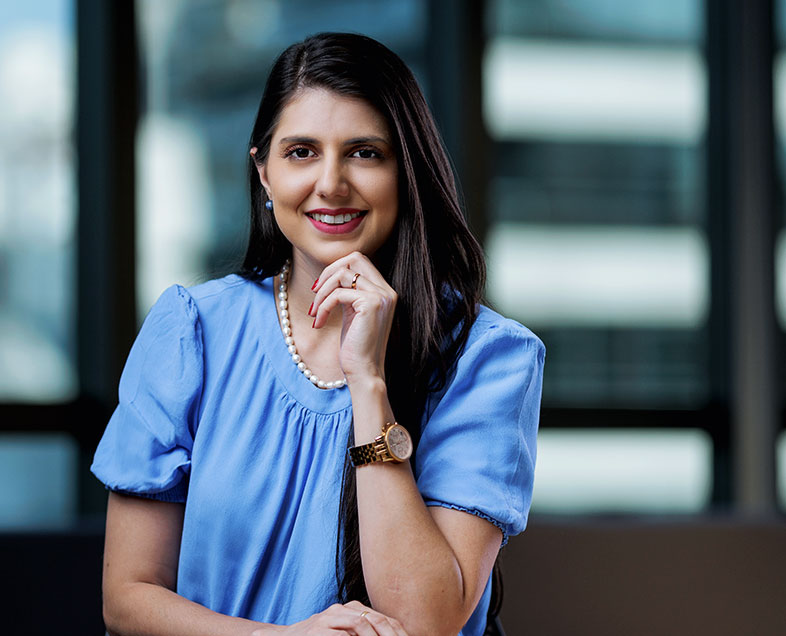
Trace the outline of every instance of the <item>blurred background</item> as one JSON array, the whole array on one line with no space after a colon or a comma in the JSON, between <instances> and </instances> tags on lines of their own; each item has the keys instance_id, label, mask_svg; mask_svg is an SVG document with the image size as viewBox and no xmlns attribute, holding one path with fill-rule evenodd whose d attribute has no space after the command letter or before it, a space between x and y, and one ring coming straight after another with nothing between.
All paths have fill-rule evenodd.
<instances>
[{"instance_id":1,"label":"blurred background","mask_svg":"<svg viewBox=\"0 0 786 636\"><path fill-rule=\"evenodd\" d=\"M786 634L786 430L784 416L786 301L786 217L782 197L786 166L786 2L782 0L124 0L38 0L0 4L0 557L14 576L0 596L11 611L12 633L101 633L99 584L105 491L88 471L93 451L113 407L122 364L142 319L159 294L172 283L191 285L232 270L244 252L248 210L245 177L247 140L268 70L275 56L290 43L321 30L356 31L378 39L401 55L414 71L432 107L463 187L469 221L486 248L489 268L488 299L497 310L531 327L548 349L531 528L502 555L507 581L504 623L509 634ZM54 599L48 612L23 612L43 595Z\"/></svg>"}]
</instances>

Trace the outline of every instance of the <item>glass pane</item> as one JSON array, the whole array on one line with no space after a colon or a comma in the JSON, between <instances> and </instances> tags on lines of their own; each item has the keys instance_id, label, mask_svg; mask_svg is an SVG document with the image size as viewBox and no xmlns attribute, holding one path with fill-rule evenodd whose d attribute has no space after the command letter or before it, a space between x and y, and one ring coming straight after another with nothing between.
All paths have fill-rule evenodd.
<instances>
[{"instance_id":1,"label":"glass pane","mask_svg":"<svg viewBox=\"0 0 786 636\"><path fill-rule=\"evenodd\" d=\"M544 405L578 407L699 408L707 401L707 320L709 305L709 258L703 202L703 139L706 123L706 80L702 49L702 5L698 0L626 2L622 0L582 0L577 2L497 0L488 4L489 43L484 60L484 118L494 144L487 249L489 264L489 298L500 310L533 328L547 344L548 364L544 387Z\"/></svg>"},{"instance_id":2,"label":"glass pane","mask_svg":"<svg viewBox=\"0 0 786 636\"><path fill-rule=\"evenodd\" d=\"M706 320L708 309L708 250L704 235L690 227L588 226L560 226L499 221L495 224L487 242L488 249L495 257L490 265L490 294L506 314L529 316L529 321L542 325L570 327L574 326L665 327L690 328Z\"/></svg>"},{"instance_id":3,"label":"glass pane","mask_svg":"<svg viewBox=\"0 0 786 636\"><path fill-rule=\"evenodd\" d=\"M540 433L535 487L533 497L533 511L547 513L684 513L700 511L709 505L712 480L712 445L709 437L699 430L670 431L629 430L545 430Z\"/></svg>"},{"instance_id":4,"label":"glass pane","mask_svg":"<svg viewBox=\"0 0 786 636\"><path fill-rule=\"evenodd\" d=\"M138 171L138 305L143 315L163 290L172 283L191 284L232 270L243 256L248 212L246 175L247 142L270 65L285 46L318 31L360 31L389 45L406 60L427 90L423 80L426 4L416 0L376 3L363 0L276 2L206 0L196 3L143 0L137 3L146 107L141 119L137 145Z\"/></svg>"},{"instance_id":5,"label":"glass pane","mask_svg":"<svg viewBox=\"0 0 786 636\"><path fill-rule=\"evenodd\" d=\"M697 48L685 45L656 46L645 42L639 45L591 41L537 40L500 35L493 40L486 54L486 112L491 132L496 139L523 137L543 139L594 140L648 141L697 142L703 130L705 115L703 100L705 90L701 54Z\"/></svg>"},{"instance_id":6,"label":"glass pane","mask_svg":"<svg viewBox=\"0 0 786 636\"><path fill-rule=\"evenodd\" d=\"M0 5L0 192L0 400L41 402L68 399L76 392L74 317L75 286L74 282L75 182L72 138L74 91L73 5L69 0L49 0L35 3L9 2Z\"/></svg>"},{"instance_id":7,"label":"glass pane","mask_svg":"<svg viewBox=\"0 0 786 636\"><path fill-rule=\"evenodd\" d=\"M70 526L76 518L77 496L76 489L78 457L78 448L73 438L60 434L22 435L5 434L0 437L0 529L61 528Z\"/></svg>"}]
</instances>

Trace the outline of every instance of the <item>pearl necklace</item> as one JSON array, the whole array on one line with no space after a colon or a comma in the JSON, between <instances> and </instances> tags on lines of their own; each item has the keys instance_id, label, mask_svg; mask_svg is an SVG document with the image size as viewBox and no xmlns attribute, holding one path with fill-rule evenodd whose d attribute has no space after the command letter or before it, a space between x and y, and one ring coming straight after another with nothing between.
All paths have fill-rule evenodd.
<instances>
[{"instance_id":1,"label":"pearl necklace","mask_svg":"<svg viewBox=\"0 0 786 636\"><path fill-rule=\"evenodd\" d=\"M288 290L287 281L290 271L290 261L287 260L279 273L280 282L278 296L278 306L282 331L286 345L292 360L307 379L313 384L319 388L324 389L340 388L346 385L346 378L332 382L327 382L317 377L307 366L298 352L292 335L291 324L289 319L288 302Z\"/></svg>"}]
</instances>

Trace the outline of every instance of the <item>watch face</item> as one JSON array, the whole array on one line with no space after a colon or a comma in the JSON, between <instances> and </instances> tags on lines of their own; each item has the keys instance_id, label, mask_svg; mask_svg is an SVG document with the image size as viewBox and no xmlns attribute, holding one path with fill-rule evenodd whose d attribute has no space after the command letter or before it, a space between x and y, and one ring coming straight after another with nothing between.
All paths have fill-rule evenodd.
<instances>
[{"instance_id":1,"label":"watch face","mask_svg":"<svg viewBox=\"0 0 786 636\"><path fill-rule=\"evenodd\" d=\"M409 458L412 452L412 442L409 434L404 427L398 425L394 425L387 431L386 438L389 451L392 456L399 461L403 461Z\"/></svg>"}]
</instances>

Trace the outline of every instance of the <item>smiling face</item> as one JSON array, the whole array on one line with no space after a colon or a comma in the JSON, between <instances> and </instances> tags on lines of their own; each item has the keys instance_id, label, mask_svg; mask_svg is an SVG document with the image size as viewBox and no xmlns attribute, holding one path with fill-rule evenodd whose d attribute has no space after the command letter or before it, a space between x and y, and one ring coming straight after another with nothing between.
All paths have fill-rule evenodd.
<instances>
[{"instance_id":1,"label":"smiling face","mask_svg":"<svg viewBox=\"0 0 786 636\"><path fill-rule=\"evenodd\" d=\"M366 102L323 89L308 88L299 91L283 109L271 140L268 157L259 167L260 179L274 205L274 212L279 228L292 245L296 261L305 258L321 268L354 250L371 257L381 247L392 233L398 215L398 185L397 162L389 129L383 116Z\"/></svg>"}]
</instances>

